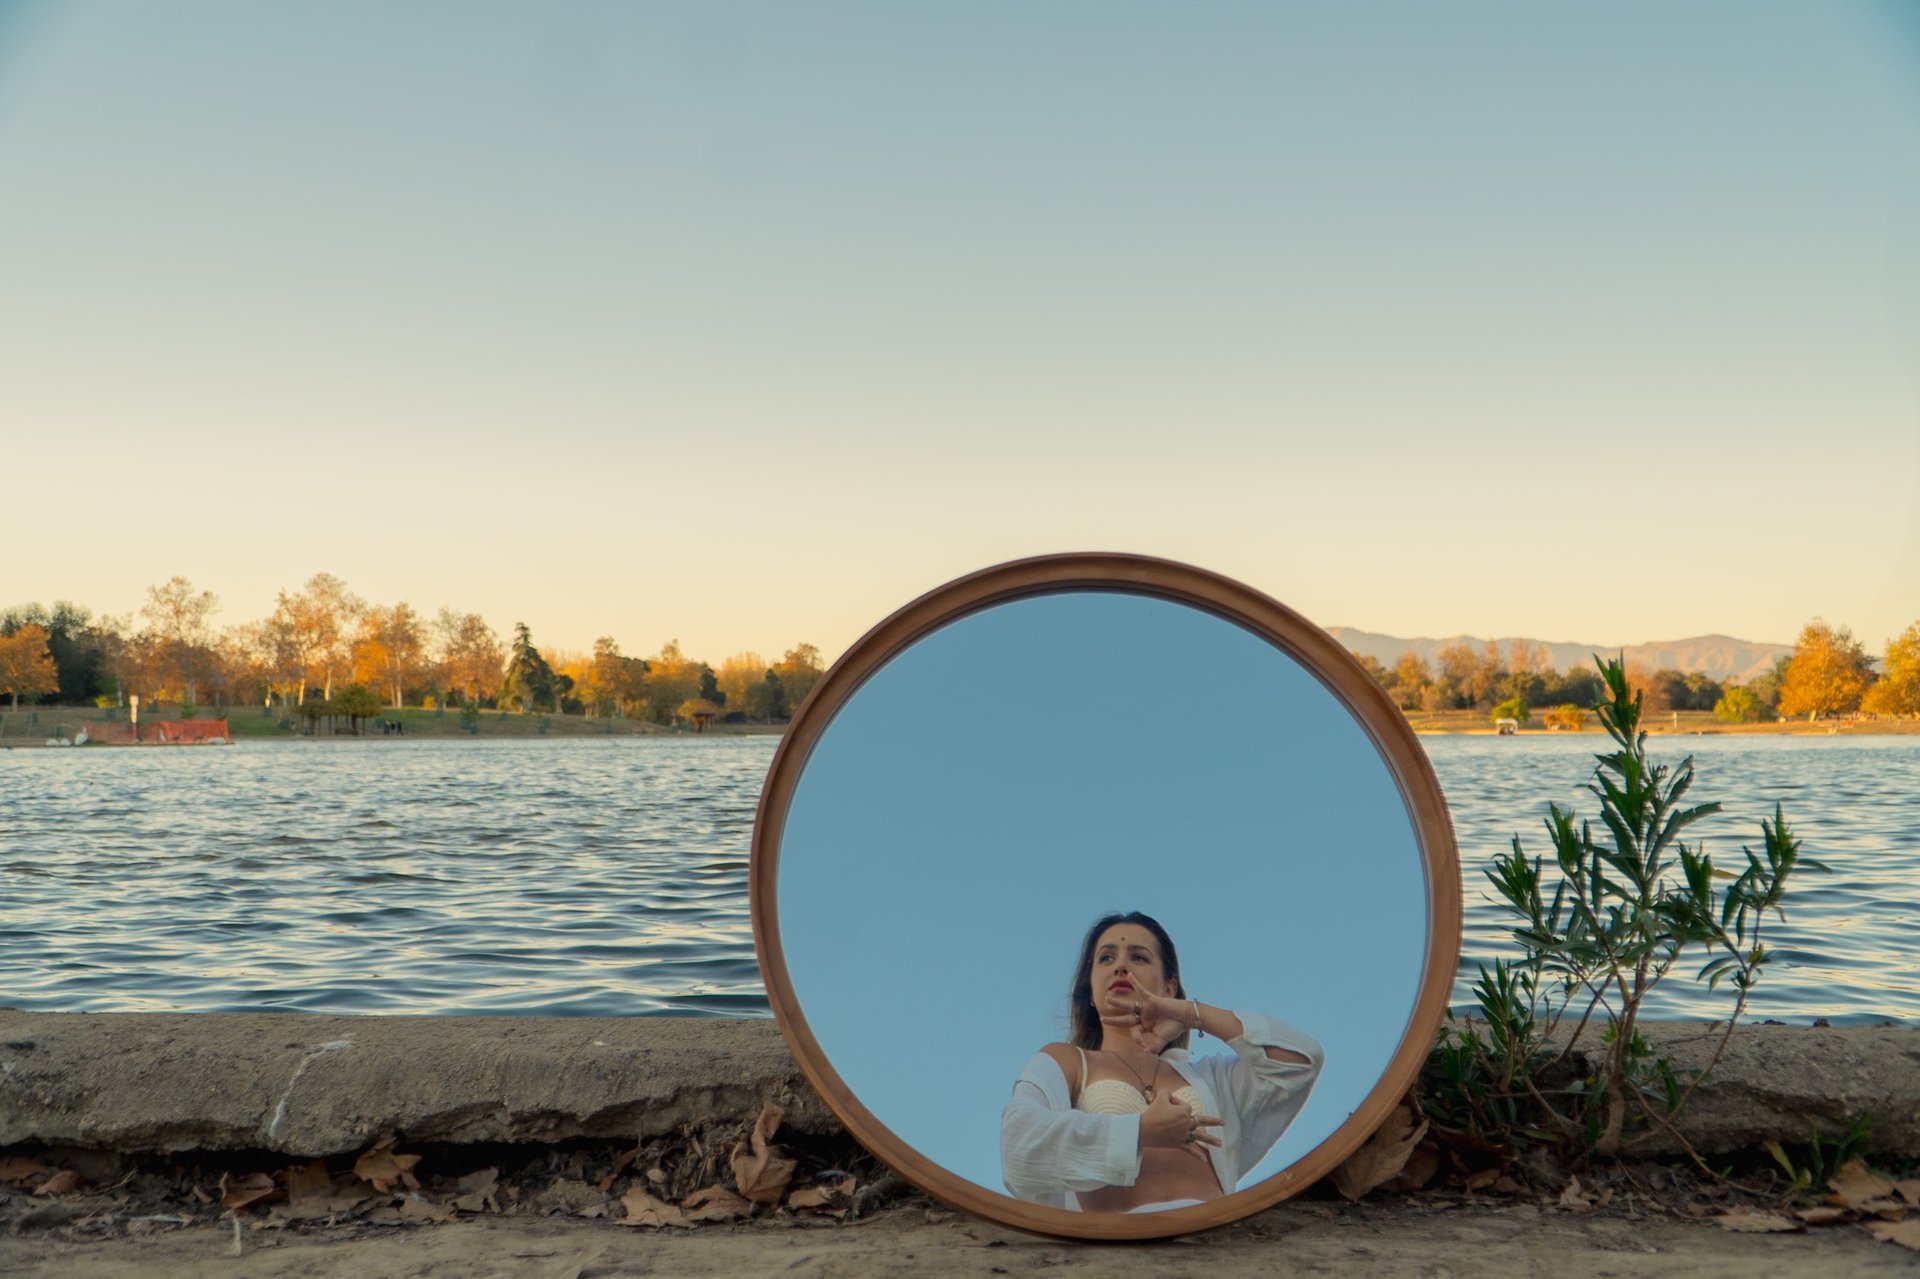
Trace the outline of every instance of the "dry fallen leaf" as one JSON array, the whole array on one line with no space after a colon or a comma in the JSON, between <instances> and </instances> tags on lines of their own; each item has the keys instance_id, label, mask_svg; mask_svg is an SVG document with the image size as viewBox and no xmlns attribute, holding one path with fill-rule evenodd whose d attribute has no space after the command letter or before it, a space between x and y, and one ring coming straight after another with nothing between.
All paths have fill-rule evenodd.
<instances>
[{"instance_id":1,"label":"dry fallen leaf","mask_svg":"<svg viewBox=\"0 0 1920 1279\"><path fill-rule=\"evenodd\" d=\"M31 1179L45 1176L53 1170L43 1161L30 1157L10 1156L0 1159L0 1183L23 1183Z\"/></svg>"},{"instance_id":2,"label":"dry fallen leaf","mask_svg":"<svg viewBox=\"0 0 1920 1279\"><path fill-rule=\"evenodd\" d=\"M1356 1151L1331 1174L1337 1190L1350 1201L1357 1201L1370 1191L1398 1175L1406 1166L1412 1152L1427 1133L1428 1125L1424 1120L1415 1126L1411 1107L1402 1102L1386 1119L1378 1130Z\"/></svg>"},{"instance_id":3,"label":"dry fallen leaf","mask_svg":"<svg viewBox=\"0 0 1920 1279\"><path fill-rule=\"evenodd\" d=\"M1496 1167L1481 1170L1468 1175L1464 1180L1464 1188L1469 1191L1480 1190L1491 1186L1501 1175L1501 1169Z\"/></svg>"},{"instance_id":4,"label":"dry fallen leaf","mask_svg":"<svg viewBox=\"0 0 1920 1279\"><path fill-rule=\"evenodd\" d=\"M1732 1209L1713 1219L1723 1228L1734 1232L1753 1233L1792 1232L1804 1230L1804 1226L1800 1221L1774 1213L1745 1209Z\"/></svg>"},{"instance_id":5,"label":"dry fallen leaf","mask_svg":"<svg viewBox=\"0 0 1920 1279\"><path fill-rule=\"evenodd\" d=\"M424 1222L443 1222L452 1220L456 1215L452 1208L434 1203L416 1194L408 1194L401 1199L398 1205L401 1217L406 1220Z\"/></svg>"},{"instance_id":6,"label":"dry fallen leaf","mask_svg":"<svg viewBox=\"0 0 1920 1279\"><path fill-rule=\"evenodd\" d=\"M78 1172L73 1170L61 1170L54 1173L46 1180L34 1189L32 1193L36 1195L57 1196L77 1193L85 1188L85 1181Z\"/></svg>"},{"instance_id":7,"label":"dry fallen leaf","mask_svg":"<svg viewBox=\"0 0 1920 1279\"><path fill-rule=\"evenodd\" d=\"M1873 1201L1888 1198L1894 1192L1894 1183L1871 1172L1860 1159L1854 1159L1845 1164L1828 1179L1829 1193L1827 1203L1858 1209Z\"/></svg>"},{"instance_id":8,"label":"dry fallen leaf","mask_svg":"<svg viewBox=\"0 0 1920 1279\"><path fill-rule=\"evenodd\" d=\"M1822 1206L1797 1210L1793 1215L1806 1224L1817 1226L1848 1223L1857 1219L1857 1215L1852 1210L1840 1207Z\"/></svg>"},{"instance_id":9,"label":"dry fallen leaf","mask_svg":"<svg viewBox=\"0 0 1920 1279\"><path fill-rule=\"evenodd\" d=\"M1882 1242L1893 1243L1912 1250L1920 1251L1920 1219L1896 1223L1879 1221L1862 1223L1862 1227Z\"/></svg>"},{"instance_id":10,"label":"dry fallen leaf","mask_svg":"<svg viewBox=\"0 0 1920 1279\"><path fill-rule=\"evenodd\" d=\"M1580 1212L1588 1212L1593 1210L1595 1206L1594 1196L1582 1186L1577 1176L1572 1176L1559 1197L1559 1203L1561 1207Z\"/></svg>"},{"instance_id":11,"label":"dry fallen leaf","mask_svg":"<svg viewBox=\"0 0 1920 1279\"><path fill-rule=\"evenodd\" d=\"M1920 1206L1920 1179L1908 1179L1894 1182L1895 1192L1908 1203L1912 1205Z\"/></svg>"},{"instance_id":12,"label":"dry fallen leaf","mask_svg":"<svg viewBox=\"0 0 1920 1279\"><path fill-rule=\"evenodd\" d=\"M383 1193L393 1192L397 1188L414 1190L419 1188L419 1182L411 1172L422 1156L397 1154L392 1150L398 1138L386 1138L374 1145L356 1160L353 1172Z\"/></svg>"},{"instance_id":13,"label":"dry fallen leaf","mask_svg":"<svg viewBox=\"0 0 1920 1279\"><path fill-rule=\"evenodd\" d=\"M234 1179L230 1174L223 1173L219 1182L220 1200L223 1206L231 1210L236 1210L278 1195L278 1188L270 1175L265 1173L251 1173Z\"/></svg>"},{"instance_id":14,"label":"dry fallen leaf","mask_svg":"<svg viewBox=\"0 0 1920 1279\"><path fill-rule=\"evenodd\" d=\"M786 1206L794 1210L839 1218L845 1216L850 1209L857 1182L851 1174L844 1174L837 1178L794 1190L786 1199Z\"/></svg>"},{"instance_id":15,"label":"dry fallen leaf","mask_svg":"<svg viewBox=\"0 0 1920 1279\"><path fill-rule=\"evenodd\" d=\"M665 1227L670 1226L687 1226L692 1224L678 1207L655 1198L637 1186L625 1193L621 1201L626 1210L626 1215L618 1224L629 1226Z\"/></svg>"},{"instance_id":16,"label":"dry fallen leaf","mask_svg":"<svg viewBox=\"0 0 1920 1279\"><path fill-rule=\"evenodd\" d=\"M456 1184L459 1193L448 1201L450 1207L459 1211L473 1213L500 1211L496 1195L498 1170L493 1168L485 1168L460 1179Z\"/></svg>"},{"instance_id":17,"label":"dry fallen leaf","mask_svg":"<svg viewBox=\"0 0 1920 1279\"><path fill-rule=\"evenodd\" d=\"M315 1161L307 1164L290 1166L283 1173L288 1201L325 1199L332 1195L332 1182L323 1161Z\"/></svg>"},{"instance_id":18,"label":"dry fallen leaf","mask_svg":"<svg viewBox=\"0 0 1920 1279\"><path fill-rule=\"evenodd\" d=\"M1433 1181L1439 1170L1441 1161L1440 1148L1433 1140L1427 1138L1414 1147L1400 1173L1389 1182L1390 1189L1409 1193L1423 1189Z\"/></svg>"},{"instance_id":19,"label":"dry fallen leaf","mask_svg":"<svg viewBox=\"0 0 1920 1279\"><path fill-rule=\"evenodd\" d=\"M693 1192L680 1204L690 1221L699 1222L731 1220L751 1215L752 1203L717 1184Z\"/></svg>"},{"instance_id":20,"label":"dry fallen leaf","mask_svg":"<svg viewBox=\"0 0 1920 1279\"><path fill-rule=\"evenodd\" d=\"M738 1192L752 1202L767 1205L777 1204L791 1181L797 1164L769 1141L785 1115L782 1109L770 1101L765 1103L749 1135L736 1142L730 1157L730 1165Z\"/></svg>"}]
</instances>

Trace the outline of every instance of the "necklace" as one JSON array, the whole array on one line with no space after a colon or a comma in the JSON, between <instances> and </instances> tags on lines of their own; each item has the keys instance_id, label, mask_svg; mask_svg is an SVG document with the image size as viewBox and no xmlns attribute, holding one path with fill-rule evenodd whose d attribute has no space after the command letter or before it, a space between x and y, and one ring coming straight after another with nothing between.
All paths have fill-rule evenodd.
<instances>
[{"instance_id":1,"label":"necklace","mask_svg":"<svg viewBox=\"0 0 1920 1279\"><path fill-rule=\"evenodd\" d=\"M1143 1078L1137 1070L1118 1052L1111 1053L1140 1085L1140 1090L1145 1100L1151 1104L1155 1097L1155 1089L1154 1084ZM1153 1069L1152 1077L1157 1080L1159 1062L1156 1058Z\"/></svg>"}]
</instances>

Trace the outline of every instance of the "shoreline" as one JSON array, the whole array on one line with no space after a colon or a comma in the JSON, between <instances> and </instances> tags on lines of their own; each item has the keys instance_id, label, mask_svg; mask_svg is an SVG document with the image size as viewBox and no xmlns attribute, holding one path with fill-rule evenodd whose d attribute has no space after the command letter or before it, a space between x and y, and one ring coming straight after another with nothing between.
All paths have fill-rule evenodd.
<instances>
[{"instance_id":1,"label":"shoreline","mask_svg":"<svg viewBox=\"0 0 1920 1279\"><path fill-rule=\"evenodd\" d=\"M487 711L470 730L462 725L457 714L407 708L401 712L384 712L382 718L397 719L403 730L386 734L374 726L359 734L321 731L311 735L280 728L281 716L262 717L257 709L202 712L201 718L226 718L235 743L377 743L434 740L503 741L648 737L678 739L784 736L788 724L714 724L703 730L658 725L651 722ZM1920 737L1920 718L1890 719L1787 720L1756 724L1726 724L1703 712L1682 712L1677 719L1653 714L1641 727L1651 737ZM0 712L0 750L59 748L69 743L53 739L70 736L88 724L114 722L106 712L90 708L40 708L36 711ZM1408 727L1417 737L1499 737L1497 729L1479 711L1407 716ZM1576 729L1552 729L1526 724L1507 736L1519 738L1604 738L1605 732L1595 721ZM94 741L83 744L89 748L135 745ZM143 724L175 722L172 716L143 720ZM146 741L141 747L163 745Z\"/></svg>"},{"instance_id":2,"label":"shoreline","mask_svg":"<svg viewBox=\"0 0 1920 1279\"><path fill-rule=\"evenodd\" d=\"M301 723L296 715L277 708L265 716L256 708L204 708L193 718L226 720L233 743L389 742L415 740L521 740L655 737L669 738L783 736L786 724L710 724L704 731L631 719L604 719L570 715L482 711L469 727L458 711L427 710L415 707L383 711L362 726L362 732L333 731L324 719L312 735L283 725ZM123 713L101 708L41 707L13 712L0 710L0 749L62 747L81 729L96 724L125 724ZM177 722L180 716L143 714L141 728L144 735L153 725ZM136 743L91 741L85 747L132 746ZM379 725L384 721L400 725L399 733L384 732ZM141 742L141 748L162 743Z\"/></svg>"}]
</instances>

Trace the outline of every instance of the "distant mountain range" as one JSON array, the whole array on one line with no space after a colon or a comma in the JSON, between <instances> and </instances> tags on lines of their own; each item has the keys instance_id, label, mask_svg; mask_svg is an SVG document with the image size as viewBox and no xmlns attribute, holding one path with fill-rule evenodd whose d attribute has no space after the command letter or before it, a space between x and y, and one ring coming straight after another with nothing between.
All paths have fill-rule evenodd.
<instances>
[{"instance_id":1,"label":"distant mountain range","mask_svg":"<svg viewBox=\"0 0 1920 1279\"><path fill-rule=\"evenodd\" d=\"M1792 645L1751 642L1719 634L1621 647L1505 637L1496 638L1503 662L1515 642L1523 642L1534 648L1545 647L1556 670L1590 666L1594 655L1608 656L1623 652L1627 664L1651 671L1665 669L1702 673L1719 682L1745 682L1768 671L1778 657L1791 654ZM1411 650L1433 667L1435 651L1462 642L1483 651L1488 638L1463 635L1441 638L1399 638L1336 625L1327 630L1351 651L1372 657L1391 668L1403 652Z\"/></svg>"}]
</instances>

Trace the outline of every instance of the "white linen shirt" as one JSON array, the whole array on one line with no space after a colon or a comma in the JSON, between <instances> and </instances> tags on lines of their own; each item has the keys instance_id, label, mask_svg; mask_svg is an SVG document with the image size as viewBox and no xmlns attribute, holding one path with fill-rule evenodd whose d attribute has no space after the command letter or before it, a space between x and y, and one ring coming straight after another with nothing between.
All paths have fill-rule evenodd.
<instances>
[{"instance_id":1,"label":"white linen shirt","mask_svg":"<svg viewBox=\"0 0 1920 1279\"><path fill-rule=\"evenodd\" d=\"M1072 1108L1068 1080L1051 1056L1036 1052L1016 1081L1002 1118L1001 1149L1004 1182L1013 1198L1077 1211L1076 1191L1135 1184L1140 1170L1139 1116L1085 1113ZM1217 1178L1229 1194L1242 1177L1265 1157L1297 1116L1325 1062L1320 1044L1296 1028L1261 1014L1237 1013L1244 1034L1226 1042L1234 1056L1217 1055L1196 1059L1184 1049L1169 1049L1160 1056L1199 1093L1204 1113L1221 1118L1221 1146L1206 1148ZM1308 1058L1305 1064L1276 1061L1265 1054L1267 1046L1288 1050Z\"/></svg>"}]
</instances>

